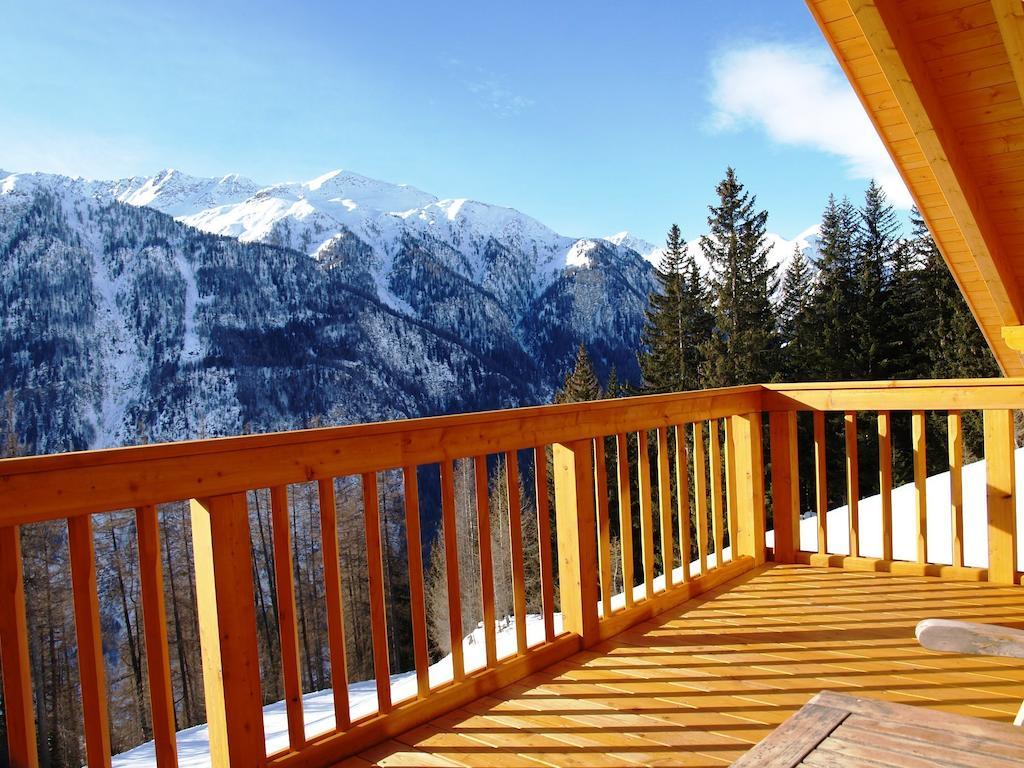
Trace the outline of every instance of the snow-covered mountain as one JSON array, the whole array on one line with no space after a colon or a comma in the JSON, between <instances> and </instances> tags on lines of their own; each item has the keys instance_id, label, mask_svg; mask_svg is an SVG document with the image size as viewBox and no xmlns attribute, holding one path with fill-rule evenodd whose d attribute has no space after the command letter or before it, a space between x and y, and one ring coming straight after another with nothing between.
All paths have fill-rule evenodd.
<instances>
[{"instance_id":1,"label":"snow-covered mountain","mask_svg":"<svg viewBox=\"0 0 1024 768\"><path fill-rule=\"evenodd\" d=\"M18 431L35 452L304 426L325 421L339 423L543 402L571 365L577 344L586 343L602 378L614 364L623 378L636 378L635 352L648 296L654 285L650 266L633 249L600 240L564 237L518 211L467 200L442 200L411 187L389 184L346 172L332 172L311 181L264 186L238 176L204 179L171 170L146 178L92 181L45 174L0 174L0 374L0 394L12 392Z\"/></svg>"}]
</instances>

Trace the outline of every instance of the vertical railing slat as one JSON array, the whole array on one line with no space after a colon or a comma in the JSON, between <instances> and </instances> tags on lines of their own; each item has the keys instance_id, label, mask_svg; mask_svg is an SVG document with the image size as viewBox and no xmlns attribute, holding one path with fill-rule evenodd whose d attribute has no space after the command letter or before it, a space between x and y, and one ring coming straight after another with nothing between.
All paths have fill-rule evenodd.
<instances>
[{"instance_id":1,"label":"vertical railing slat","mask_svg":"<svg viewBox=\"0 0 1024 768\"><path fill-rule=\"evenodd\" d=\"M176 728L170 667L167 618L164 597L162 561L160 547L159 517L155 504L136 508L136 529L138 545L140 589L143 609L143 622L154 741L154 751L158 768L172 768L177 765Z\"/></svg>"},{"instance_id":2,"label":"vertical railing slat","mask_svg":"<svg viewBox=\"0 0 1024 768\"><path fill-rule=\"evenodd\" d=\"M987 486L989 563L988 568L988 579L995 583L1011 584L1015 582L1017 546L1016 540L1015 473L1015 451L1013 410L985 410L984 415L984 440Z\"/></svg>"},{"instance_id":3,"label":"vertical railing slat","mask_svg":"<svg viewBox=\"0 0 1024 768\"><path fill-rule=\"evenodd\" d=\"M421 699L429 695L429 661L427 637L420 516L417 469L412 465L403 467L404 509L405 513L409 580L410 604L412 638L417 682L417 696Z\"/></svg>"},{"instance_id":4,"label":"vertical railing slat","mask_svg":"<svg viewBox=\"0 0 1024 768\"><path fill-rule=\"evenodd\" d=\"M723 560L722 556L723 540L722 477L723 473L720 434L720 421L711 419L708 423L709 430L710 462L711 511L712 536L714 540L714 557L715 567L721 567Z\"/></svg>"},{"instance_id":5,"label":"vertical railing slat","mask_svg":"<svg viewBox=\"0 0 1024 768\"><path fill-rule=\"evenodd\" d=\"M612 611L611 604L612 587L609 508L608 495L608 485L604 437L597 437L595 441L595 494L597 510L598 552L602 610L604 618L610 616Z\"/></svg>"},{"instance_id":6,"label":"vertical railing slat","mask_svg":"<svg viewBox=\"0 0 1024 768\"><path fill-rule=\"evenodd\" d=\"M859 471L858 456L857 413L850 410L844 414L844 423L846 458L846 476L848 507L848 530L850 555L859 556L860 552L859 497Z\"/></svg>"},{"instance_id":7,"label":"vertical railing slat","mask_svg":"<svg viewBox=\"0 0 1024 768\"><path fill-rule=\"evenodd\" d=\"M107 697L95 565L92 522L91 516L83 515L67 519L68 528L73 599L78 651L78 663L85 734L87 764L92 768L111 765L111 754Z\"/></svg>"},{"instance_id":8,"label":"vertical railing slat","mask_svg":"<svg viewBox=\"0 0 1024 768\"><path fill-rule=\"evenodd\" d=\"M675 468L677 480L677 516L680 535L680 556L682 568L682 577L684 582L689 582L691 577L690 571L691 555L691 534L690 529L691 523L688 452L686 445L686 431L684 426L675 426Z\"/></svg>"},{"instance_id":9,"label":"vertical railing slat","mask_svg":"<svg viewBox=\"0 0 1024 768\"><path fill-rule=\"evenodd\" d=\"M504 456L506 465L506 482L509 517L509 533L513 600L517 651L521 656L527 649L525 562L522 533L521 503L519 481L518 455L516 451L507 451Z\"/></svg>"},{"instance_id":10,"label":"vertical railing slat","mask_svg":"<svg viewBox=\"0 0 1024 768\"><path fill-rule=\"evenodd\" d=\"M951 561L953 565L959 567L964 565L963 527L963 447L962 418L959 411L949 411L947 415L948 457L950 477L951 551Z\"/></svg>"},{"instance_id":11,"label":"vertical railing slat","mask_svg":"<svg viewBox=\"0 0 1024 768\"><path fill-rule=\"evenodd\" d=\"M736 450L738 536L737 541L737 554L751 557L755 566L763 564L766 559L765 526L765 487L762 427L762 414L758 412L732 415L734 443Z\"/></svg>"},{"instance_id":12,"label":"vertical railing slat","mask_svg":"<svg viewBox=\"0 0 1024 768\"><path fill-rule=\"evenodd\" d=\"M915 516L916 552L917 562L924 563L928 562L927 534L927 499L926 490L927 474L926 451L925 416L923 411L915 410L912 414L912 435L915 499Z\"/></svg>"},{"instance_id":13,"label":"vertical railing slat","mask_svg":"<svg viewBox=\"0 0 1024 768\"><path fill-rule=\"evenodd\" d=\"M386 606L385 599L383 554L377 472L369 472L362 475L362 489L369 592L372 651L379 714L390 712L392 707Z\"/></svg>"},{"instance_id":14,"label":"vertical railing slat","mask_svg":"<svg viewBox=\"0 0 1024 768\"><path fill-rule=\"evenodd\" d=\"M543 619L546 641L552 641L554 637L554 595L553 586L554 582L551 543L550 509L549 504L548 487L547 452L543 446L539 446L534 449L535 489L538 516L537 525L540 554L540 571ZM493 592L491 599L492 604L491 611L493 617ZM493 618L491 622L493 628Z\"/></svg>"},{"instance_id":15,"label":"vertical railing slat","mask_svg":"<svg viewBox=\"0 0 1024 768\"><path fill-rule=\"evenodd\" d=\"M634 570L633 561L634 555L633 544L632 505L629 462L628 455L628 434L622 433L616 437L620 539L622 559L623 587L625 604L627 608L634 606Z\"/></svg>"},{"instance_id":16,"label":"vertical railing slat","mask_svg":"<svg viewBox=\"0 0 1024 768\"><path fill-rule=\"evenodd\" d=\"M702 421L693 423L694 467L695 522L698 544L698 553L700 574L705 575L708 571L707 482L704 436L704 425Z\"/></svg>"},{"instance_id":17,"label":"vertical railing slat","mask_svg":"<svg viewBox=\"0 0 1024 768\"><path fill-rule=\"evenodd\" d=\"M797 416L795 411L770 412L769 420L772 484L772 501L774 540L774 558L776 562L787 563L795 562L795 551L800 550L799 474L797 432Z\"/></svg>"},{"instance_id":18,"label":"vertical railing slat","mask_svg":"<svg viewBox=\"0 0 1024 768\"><path fill-rule=\"evenodd\" d=\"M20 538L18 526L0 526L0 652L7 733L8 757L12 768L38 768L38 762L30 661Z\"/></svg>"},{"instance_id":19,"label":"vertical railing slat","mask_svg":"<svg viewBox=\"0 0 1024 768\"><path fill-rule=\"evenodd\" d=\"M333 701L338 731L347 728L351 722L350 706L348 692L348 677L343 603L342 599L335 490L333 479L323 479L318 482L318 493L320 512L321 542L325 589L325 602L327 614L328 644Z\"/></svg>"},{"instance_id":20,"label":"vertical railing slat","mask_svg":"<svg viewBox=\"0 0 1024 768\"><path fill-rule=\"evenodd\" d=\"M454 681L460 681L465 678L465 673L459 572L453 466L451 460L441 461L440 468L442 511L442 530L444 545L451 653Z\"/></svg>"},{"instance_id":21,"label":"vertical railing slat","mask_svg":"<svg viewBox=\"0 0 1024 768\"><path fill-rule=\"evenodd\" d=\"M735 440L733 422L731 418L723 418L725 440L724 445L726 516L728 538L730 543L731 557L735 558L737 554L736 542L738 534L738 525L737 504Z\"/></svg>"},{"instance_id":22,"label":"vertical railing slat","mask_svg":"<svg viewBox=\"0 0 1024 768\"><path fill-rule=\"evenodd\" d=\"M493 568L487 462L485 454L474 457L474 478L476 499L481 586L482 617L485 642L485 651L486 665L491 668L497 661Z\"/></svg>"},{"instance_id":23,"label":"vertical railing slat","mask_svg":"<svg viewBox=\"0 0 1024 768\"><path fill-rule=\"evenodd\" d=\"M641 539L645 594L647 599L653 598L654 592L654 544L653 521L653 502L648 437L646 430L639 430L638 435L638 489L640 508L640 517Z\"/></svg>"},{"instance_id":24,"label":"vertical railing slat","mask_svg":"<svg viewBox=\"0 0 1024 768\"><path fill-rule=\"evenodd\" d=\"M828 502L826 464L826 447L824 411L815 411L813 415L814 441L814 450L816 485L817 543L817 552L823 554L827 552Z\"/></svg>"},{"instance_id":25,"label":"vertical railing slat","mask_svg":"<svg viewBox=\"0 0 1024 768\"><path fill-rule=\"evenodd\" d=\"M893 560L892 492L893 488L892 469L892 443L891 414L887 411L878 411L877 422L879 449L879 479L881 510L882 559L888 561Z\"/></svg>"},{"instance_id":26,"label":"vertical railing slat","mask_svg":"<svg viewBox=\"0 0 1024 768\"><path fill-rule=\"evenodd\" d=\"M662 427L657 429L658 449L658 489L660 516L660 537L666 590L673 585L674 556L673 556L674 542L671 497L671 483L667 427Z\"/></svg>"},{"instance_id":27,"label":"vertical railing slat","mask_svg":"<svg viewBox=\"0 0 1024 768\"><path fill-rule=\"evenodd\" d=\"M282 669L290 747L297 750L305 743L305 738L298 639L298 627L294 585L294 567L287 496L287 487L277 486L270 489L271 505L271 522L275 576Z\"/></svg>"}]
</instances>

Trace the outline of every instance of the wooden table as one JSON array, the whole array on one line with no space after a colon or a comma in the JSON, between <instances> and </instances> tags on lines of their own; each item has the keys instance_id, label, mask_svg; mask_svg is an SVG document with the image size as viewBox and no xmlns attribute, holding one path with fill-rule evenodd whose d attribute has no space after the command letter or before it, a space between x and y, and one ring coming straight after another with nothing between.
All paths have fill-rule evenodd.
<instances>
[{"instance_id":1,"label":"wooden table","mask_svg":"<svg viewBox=\"0 0 1024 768\"><path fill-rule=\"evenodd\" d=\"M732 768L792 768L796 766L846 768L858 766L905 768L920 768L969 766L973 768L1007 768L1024 765L1024 729L1005 724L912 706L824 691L816 696L734 764Z\"/></svg>"}]
</instances>

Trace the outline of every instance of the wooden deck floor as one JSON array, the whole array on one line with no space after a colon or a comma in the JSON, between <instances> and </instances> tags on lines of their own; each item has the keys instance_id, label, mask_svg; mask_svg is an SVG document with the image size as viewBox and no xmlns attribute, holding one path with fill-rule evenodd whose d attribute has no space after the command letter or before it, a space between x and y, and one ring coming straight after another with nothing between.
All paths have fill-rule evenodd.
<instances>
[{"instance_id":1,"label":"wooden deck floor","mask_svg":"<svg viewBox=\"0 0 1024 768\"><path fill-rule=\"evenodd\" d=\"M1024 692L1024 663L934 653L918 648L912 631L917 621L927 617L951 617L1024 626L1024 593L1017 588L841 571L794 565L767 566L506 689L348 760L343 766L591 766L630 765L719 766L729 764L822 689L843 691L1011 723Z\"/></svg>"}]
</instances>

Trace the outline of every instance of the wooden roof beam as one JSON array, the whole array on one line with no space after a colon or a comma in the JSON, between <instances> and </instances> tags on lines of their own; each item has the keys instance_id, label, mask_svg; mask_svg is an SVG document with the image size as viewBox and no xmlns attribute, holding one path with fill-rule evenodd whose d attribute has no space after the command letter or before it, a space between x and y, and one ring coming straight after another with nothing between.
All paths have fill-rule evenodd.
<instances>
[{"instance_id":1,"label":"wooden roof beam","mask_svg":"<svg viewBox=\"0 0 1024 768\"><path fill-rule=\"evenodd\" d=\"M993 223L983 204L977 183L910 31L912 22L904 16L898 3L893 0L849 0L849 5L878 64L916 137L918 143L945 195L947 204L976 260L980 272L1005 326L1024 325L1024 301L1013 269L1005 255Z\"/></svg>"},{"instance_id":2,"label":"wooden roof beam","mask_svg":"<svg viewBox=\"0 0 1024 768\"><path fill-rule=\"evenodd\" d=\"M1024 102L1024 2L1020 0L990 0L1000 33L1010 61L1018 91Z\"/></svg>"}]
</instances>

